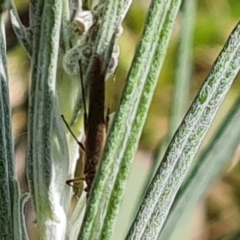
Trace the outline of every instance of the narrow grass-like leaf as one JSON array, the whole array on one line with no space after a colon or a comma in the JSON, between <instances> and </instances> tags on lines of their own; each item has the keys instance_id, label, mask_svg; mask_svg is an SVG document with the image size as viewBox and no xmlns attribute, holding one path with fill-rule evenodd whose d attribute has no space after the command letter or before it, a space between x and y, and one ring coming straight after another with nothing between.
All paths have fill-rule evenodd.
<instances>
[{"instance_id":1,"label":"narrow grass-like leaf","mask_svg":"<svg viewBox=\"0 0 240 240\"><path fill-rule=\"evenodd\" d=\"M4 127L6 146L6 155L8 162L8 177L10 180L15 177L15 164L13 146L13 145L12 122L10 105L9 92L9 87L8 85L9 81L8 79L7 64L6 43L4 25L4 17L5 16L1 15L1 67L1 90L2 104L4 113L3 117L4 116L3 120L5 125ZM10 194L13 196L14 191L13 190L14 187L10 185Z\"/></svg>"},{"instance_id":2,"label":"narrow grass-like leaf","mask_svg":"<svg viewBox=\"0 0 240 240\"><path fill-rule=\"evenodd\" d=\"M12 214L12 197L13 189L10 189L11 183L10 183L13 176L13 156L9 155L9 150L8 141L11 136L6 136L7 132L9 135L8 129L10 128L11 120L9 115L9 111L5 112L8 103L8 111L9 109L8 84L7 61L6 45L5 32L5 26L4 22L5 18L5 14L0 12L0 239L14 239L13 223Z\"/></svg>"},{"instance_id":3,"label":"narrow grass-like leaf","mask_svg":"<svg viewBox=\"0 0 240 240\"><path fill-rule=\"evenodd\" d=\"M112 37L116 30L120 25L132 1L133 0L120 0L116 1L108 0L106 1L101 1L104 3L105 11L104 9L104 14L102 16L102 21L103 23L100 28L98 38L96 42L96 53L100 54L105 53L105 59L107 55L107 50L109 42L112 41ZM99 3L99 6L101 6L101 3Z\"/></svg>"},{"instance_id":4,"label":"narrow grass-like leaf","mask_svg":"<svg viewBox=\"0 0 240 240\"><path fill-rule=\"evenodd\" d=\"M187 1L183 1L183 5L181 23L180 41L179 45L178 58L176 72L176 76L174 86L174 90L171 115L170 122L170 126L169 135L172 137L178 126L183 118L186 111L186 103L188 102L189 84L191 76L192 64L192 47L193 33L195 20L196 4L196 0L189 0Z\"/></svg>"},{"instance_id":5,"label":"narrow grass-like leaf","mask_svg":"<svg viewBox=\"0 0 240 240\"><path fill-rule=\"evenodd\" d=\"M62 38L64 46L64 47L66 50L70 49L69 34L69 21L71 20L70 11L70 2L68 0L64 0L62 1L63 3L62 20Z\"/></svg>"},{"instance_id":6,"label":"narrow grass-like leaf","mask_svg":"<svg viewBox=\"0 0 240 240\"><path fill-rule=\"evenodd\" d=\"M1 204L0 216L4 219L6 225L4 226L2 225L3 221L1 219L0 227L1 229L0 234L2 239L22 239L22 230L20 226L20 194L19 185L16 179L15 174L15 166L13 146L13 140L11 118L10 102L9 97L8 81L7 63L6 44L5 33L4 18L4 14L0 14L1 27L0 38L0 79L1 83L0 84L0 116L1 114L0 120L1 124L0 131L0 137L1 135L0 143L1 155L0 153L1 184L0 188L1 198L0 200Z\"/></svg>"},{"instance_id":7,"label":"narrow grass-like leaf","mask_svg":"<svg viewBox=\"0 0 240 240\"><path fill-rule=\"evenodd\" d=\"M185 183L178 193L174 201L173 206L170 212L166 223L160 236L159 240L170 239L174 239L174 233L181 227L181 223L187 218L194 208L201 197L206 191L213 180L218 176L220 172L231 157L240 142L240 98L238 98L233 107L224 120L219 128L215 136L210 140L208 145L202 152L198 158L194 167L191 171L191 173L186 180Z\"/></svg>"},{"instance_id":8,"label":"narrow grass-like leaf","mask_svg":"<svg viewBox=\"0 0 240 240\"><path fill-rule=\"evenodd\" d=\"M138 239L143 238L152 239L156 239L161 230L163 224L167 216L169 209L180 186L197 151L217 111L228 91L234 79L240 68L240 23L238 23L229 38L221 53L215 62L211 71L204 84L185 117L181 125L174 136L172 141L163 159L153 180L148 189L135 221L130 230L128 239ZM175 175L172 175L174 170Z\"/></svg>"},{"instance_id":9,"label":"narrow grass-like leaf","mask_svg":"<svg viewBox=\"0 0 240 240\"><path fill-rule=\"evenodd\" d=\"M169 133L165 138L160 140L154 154L154 165L149 176L149 181L156 171L165 152L170 140L177 128L183 118L186 111L186 104L188 101L189 91L189 87L191 75L192 65L191 61L192 51L192 42L195 18L196 8L196 0L190 0L182 2L181 21L180 20L181 27L178 52L177 59L177 65L176 74L173 92L172 105L170 121Z\"/></svg>"},{"instance_id":10,"label":"narrow grass-like leaf","mask_svg":"<svg viewBox=\"0 0 240 240\"><path fill-rule=\"evenodd\" d=\"M26 223L25 212L25 207L26 203L30 200L30 194L28 193L24 193L21 197L20 201L21 213L21 226L22 236L22 240L29 240L28 234L27 231Z\"/></svg>"},{"instance_id":11,"label":"narrow grass-like leaf","mask_svg":"<svg viewBox=\"0 0 240 240\"><path fill-rule=\"evenodd\" d=\"M21 21L18 15L17 10L15 7L13 1L12 3L12 8L10 11L10 18L13 29L19 42L25 50L29 58L31 58L32 52L32 46L31 39L29 33L26 28L21 22Z\"/></svg>"},{"instance_id":12,"label":"narrow grass-like leaf","mask_svg":"<svg viewBox=\"0 0 240 240\"><path fill-rule=\"evenodd\" d=\"M63 239L66 232L66 216L64 202L63 198L70 198L70 196L62 195L65 185L63 184L67 174L68 166L67 157L62 150L62 146L66 143L59 137L64 135L64 131L60 136L57 130L65 131L57 126L56 121L61 122L56 92L56 78L57 64L59 49L60 30L62 11L62 1L39 1L34 6L36 7L33 21L38 27L33 28L33 48L32 65L31 88L29 100L28 140L27 166L29 186L35 209L38 227L40 235L40 239Z\"/></svg>"},{"instance_id":13,"label":"narrow grass-like leaf","mask_svg":"<svg viewBox=\"0 0 240 240\"><path fill-rule=\"evenodd\" d=\"M26 232L21 231L24 229L22 227L26 224L24 219L23 223L22 220L22 216L20 200L20 190L19 186L18 181L13 178L11 182L9 183L13 185L14 192L13 199L13 205L12 203L13 208L12 212L13 216L12 215L13 220L14 238L15 239L23 239L23 236L27 236L27 232L25 231Z\"/></svg>"}]
</instances>

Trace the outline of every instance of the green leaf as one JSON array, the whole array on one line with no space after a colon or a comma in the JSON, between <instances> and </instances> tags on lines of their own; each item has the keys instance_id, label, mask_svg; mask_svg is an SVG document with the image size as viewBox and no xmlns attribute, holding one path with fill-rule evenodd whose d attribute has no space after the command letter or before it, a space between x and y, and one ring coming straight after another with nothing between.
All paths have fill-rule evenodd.
<instances>
[{"instance_id":1,"label":"green leaf","mask_svg":"<svg viewBox=\"0 0 240 240\"><path fill-rule=\"evenodd\" d=\"M4 25L5 15L2 13L0 13L0 22L1 26L0 33L0 239L14 239L12 212L11 206L12 198L11 193L14 192L10 188L10 180L13 176L13 158L11 154L9 157L9 148L8 143L11 136L8 136L11 122L10 121L11 119L9 115L10 111L9 110L8 81L7 62L6 46L5 31L5 23ZM7 111L5 114L5 109Z\"/></svg>"},{"instance_id":2,"label":"green leaf","mask_svg":"<svg viewBox=\"0 0 240 240\"><path fill-rule=\"evenodd\" d=\"M63 122L60 115L56 90L56 84L57 68L60 38L60 33L62 10L62 1L38 1L36 5L34 17L32 20L34 25L38 27L33 27L33 39L31 87L29 95L28 135L27 170L28 182L34 205L38 227L41 239L62 239L66 235L67 221L67 214L68 208L67 203L71 200L70 189L64 184L68 170L68 154Z\"/></svg>"},{"instance_id":3,"label":"green leaf","mask_svg":"<svg viewBox=\"0 0 240 240\"><path fill-rule=\"evenodd\" d=\"M11 7L14 9L10 10L10 18L12 25L14 31L17 37L20 44L22 45L26 52L29 58L31 58L32 52L32 46L31 37L28 30L24 27L20 20L16 9L14 5Z\"/></svg>"},{"instance_id":4,"label":"green leaf","mask_svg":"<svg viewBox=\"0 0 240 240\"><path fill-rule=\"evenodd\" d=\"M160 236L159 240L170 239L175 239L177 232L181 227L181 225L188 217L204 193L205 193L212 182L218 176L233 154L240 142L240 98L238 98L233 107L224 120L213 138L209 142L208 146L203 149L196 160L196 163L184 183L177 195L170 212L166 223Z\"/></svg>"},{"instance_id":5,"label":"green leaf","mask_svg":"<svg viewBox=\"0 0 240 240\"><path fill-rule=\"evenodd\" d=\"M191 78L192 68L192 45L194 29L195 18L196 6L196 0L190 0L188 1L183 1L183 8L181 14L181 30L180 34L177 66L176 73L173 98L172 103L172 111L170 122L170 128L169 135L172 137L180 123L183 118L186 111L186 103L188 102L189 88L189 83Z\"/></svg>"},{"instance_id":6,"label":"green leaf","mask_svg":"<svg viewBox=\"0 0 240 240\"><path fill-rule=\"evenodd\" d=\"M15 166L13 146L13 141L11 119L11 114L9 96L8 81L9 83L7 68L7 55L6 50L5 27L5 16L2 12L0 15L0 22L1 26L0 33L0 97L0 180L0 214L1 218L0 223L0 239L21 239L22 235L21 228L19 228L20 215L19 204L20 199L19 194L19 187L18 183L15 179Z\"/></svg>"}]
</instances>

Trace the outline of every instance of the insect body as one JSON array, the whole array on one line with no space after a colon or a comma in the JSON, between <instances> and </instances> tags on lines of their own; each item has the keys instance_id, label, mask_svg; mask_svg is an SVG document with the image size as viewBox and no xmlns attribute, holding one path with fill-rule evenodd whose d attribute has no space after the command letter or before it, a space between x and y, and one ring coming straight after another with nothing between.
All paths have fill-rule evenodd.
<instances>
[{"instance_id":1,"label":"insect body","mask_svg":"<svg viewBox=\"0 0 240 240\"><path fill-rule=\"evenodd\" d=\"M107 66L103 66L100 56L96 55L94 58L94 66L91 78L90 89L90 95L89 108L88 115L85 115L85 127L86 131L85 150L85 168L84 172L86 180L87 186L85 190L89 193L97 168L102 152L105 143L106 131L106 121L104 108L105 96L105 78Z\"/></svg>"},{"instance_id":2,"label":"insect body","mask_svg":"<svg viewBox=\"0 0 240 240\"><path fill-rule=\"evenodd\" d=\"M98 55L94 56L93 70L90 77L91 81L90 85L89 104L88 113L86 110L86 105L84 100L84 96L83 85L81 75L82 90L84 110L84 117L85 139L84 144L78 141L74 135L64 119L63 119L74 138L75 138L80 146L80 148L84 153L83 159L84 171L84 176L79 176L72 179L65 181L68 185L76 187L76 184L85 180L87 185L85 189L88 197L91 187L92 183L96 173L97 168L102 152L105 143L106 129L106 121L104 108L105 96L105 77L107 69L107 66L103 66L102 58ZM81 164L81 158L77 161Z\"/></svg>"}]
</instances>

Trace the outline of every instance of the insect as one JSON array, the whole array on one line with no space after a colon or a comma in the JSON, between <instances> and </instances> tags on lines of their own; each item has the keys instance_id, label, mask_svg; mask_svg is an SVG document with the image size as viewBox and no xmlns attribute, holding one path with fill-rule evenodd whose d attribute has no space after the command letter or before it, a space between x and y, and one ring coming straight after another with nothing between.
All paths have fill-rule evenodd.
<instances>
[{"instance_id":1,"label":"insect","mask_svg":"<svg viewBox=\"0 0 240 240\"><path fill-rule=\"evenodd\" d=\"M84 111L84 121L85 139L84 144L78 141L66 122L64 118L63 119L71 134L76 140L84 154L83 158L84 168L83 176L78 176L72 179L67 180L66 183L71 186L76 187L76 184L85 180L87 185L85 189L88 197L97 168L102 152L105 142L106 133L107 127L107 120L105 116L105 110L104 106L105 98L105 77L107 70L107 64L105 67L100 55L95 55L93 59L93 70L90 77L91 81L90 86L89 100L89 104L88 111L86 111L86 104L84 98L84 93L82 76L81 63L79 63L80 69L80 76L81 80L83 101ZM77 160L81 162L81 159Z\"/></svg>"}]
</instances>

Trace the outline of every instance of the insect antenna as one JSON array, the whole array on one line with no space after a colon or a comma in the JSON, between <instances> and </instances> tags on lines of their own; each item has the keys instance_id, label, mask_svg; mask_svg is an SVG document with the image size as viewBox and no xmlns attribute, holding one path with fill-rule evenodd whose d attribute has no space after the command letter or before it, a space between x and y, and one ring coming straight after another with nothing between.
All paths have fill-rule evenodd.
<instances>
[{"instance_id":1,"label":"insect antenna","mask_svg":"<svg viewBox=\"0 0 240 240\"><path fill-rule=\"evenodd\" d=\"M85 96L83 80L83 76L82 72L83 74L82 68L81 59L79 60L80 76L81 87L82 95L83 106L84 114L84 128L86 129L84 129L86 132L87 116L86 103ZM63 115L61 115L62 118L67 128L71 134L72 136L76 141L82 150L85 151L85 148L82 142L78 141L77 137L75 135L72 131L68 124Z\"/></svg>"},{"instance_id":2,"label":"insect antenna","mask_svg":"<svg viewBox=\"0 0 240 240\"><path fill-rule=\"evenodd\" d=\"M84 146L77 138L72 131L68 124L63 115L61 115L62 118L64 123L65 123L66 126L72 136L76 141L82 150L85 151L85 147Z\"/></svg>"}]
</instances>

